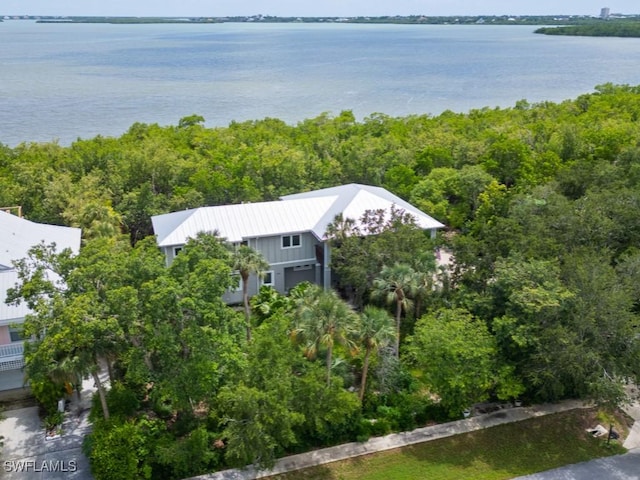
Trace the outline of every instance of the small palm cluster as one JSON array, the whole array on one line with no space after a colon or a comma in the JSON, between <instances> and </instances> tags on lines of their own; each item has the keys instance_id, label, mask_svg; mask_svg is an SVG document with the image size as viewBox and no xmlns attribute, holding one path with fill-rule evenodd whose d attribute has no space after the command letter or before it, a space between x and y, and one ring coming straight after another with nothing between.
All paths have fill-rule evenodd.
<instances>
[{"instance_id":1,"label":"small palm cluster","mask_svg":"<svg viewBox=\"0 0 640 480\"><path fill-rule=\"evenodd\" d=\"M334 290L326 290L312 284L305 290L305 294L298 300L298 305L295 325L292 331L292 336L303 345L305 355L311 358L315 357L318 351L323 347L326 351L327 386L331 384L331 373L334 345L339 344L344 346L353 352L357 352L361 347L365 350L360 391L361 400L365 392L368 368L371 354L393 341L395 337L395 333L391 318L386 311L369 305L358 315Z\"/></svg>"},{"instance_id":2,"label":"small palm cluster","mask_svg":"<svg viewBox=\"0 0 640 480\"><path fill-rule=\"evenodd\" d=\"M418 257L415 262L416 268L404 263L396 263L391 266L384 266L378 277L374 280L371 294L372 298L386 301L390 305L395 305L395 319L396 323L395 344L395 354L399 355L402 312L406 312L415 307L415 314L416 318L420 317L422 300L434 289L434 274L436 265L433 255L424 255Z\"/></svg>"}]
</instances>

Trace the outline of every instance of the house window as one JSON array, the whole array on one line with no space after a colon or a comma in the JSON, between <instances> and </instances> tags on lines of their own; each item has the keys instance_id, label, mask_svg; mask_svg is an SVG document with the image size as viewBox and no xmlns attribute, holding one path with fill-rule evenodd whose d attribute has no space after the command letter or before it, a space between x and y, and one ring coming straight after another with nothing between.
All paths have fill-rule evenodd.
<instances>
[{"instance_id":1,"label":"house window","mask_svg":"<svg viewBox=\"0 0 640 480\"><path fill-rule=\"evenodd\" d=\"M289 248L300 247L301 245L301 238L299 234L294 234L296 235L286 235L282 236L282 248Z\"/></svg>"},{"instance_id":2,"label":"house window","mask_svg":"<svg viewBox=\"0 0 640 480\"><path fill-rule=\"evenodd\" d=\"M274 272L272 271L267 271L263 273L263 278L262 276L261 284L264 286L269 286L273 287L274 285Z\"/></svg>"},{"instance_id":3,"label":"house window","mask_svg":"<svg viewBox=\"0 0 640 480\"><path fill-rule=\"evenodd\" d=\"M178 255L182 250L182 247L174 247L174 257Z\"/></svg>"},{"instance_id":4,"label":"house window","mask_svg":"<svg viewBox=\"0 0 640 480\"><path fill-rule=\"evenodd\" d=\"M22 328L9 327L9 331L10 337L11 342L19 342L23 341L23 332Z\"/></svg>"}]
</instances>

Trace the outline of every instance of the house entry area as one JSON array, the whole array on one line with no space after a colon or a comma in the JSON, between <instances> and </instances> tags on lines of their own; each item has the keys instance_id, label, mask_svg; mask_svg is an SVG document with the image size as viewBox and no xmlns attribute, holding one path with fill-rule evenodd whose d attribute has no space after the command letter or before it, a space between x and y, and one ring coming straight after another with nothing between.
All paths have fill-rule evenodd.
<instances>
[{"instance_id":1,"label":"house entry area","mask_svg":"<svg viewBox=\"0 0 640 480\"><path fill-rule=\"evenodd\" d=\"M312 264L299 265L301 266L288 267L284 269L285 291L287 292L297 285L305 281L321 285L322 281L320 267Z\"/></svg>"}]
</instances>

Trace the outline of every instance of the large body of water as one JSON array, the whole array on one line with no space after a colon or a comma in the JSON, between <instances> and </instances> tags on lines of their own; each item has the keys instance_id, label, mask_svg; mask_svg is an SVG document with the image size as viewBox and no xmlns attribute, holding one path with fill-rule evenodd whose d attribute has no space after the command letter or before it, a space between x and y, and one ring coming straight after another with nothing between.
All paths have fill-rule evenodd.
<instances>
[{"instance_id":1,"label":"large body of water","mask_svg":"<svg viewBox=\"0 0 640 480\"><path fill-rule=\"evenodd\" d=\"M176 125L181 117L197 113L206 119L206 126L225 126L231 122L274 117L293 123L327 112L334 115L351 109L359 120L375 112L397 117L412 114L438 114L447 109L459 112L485 107L512 107L520 98L533 102L565 100L589 92L599 83L640 84L640 39L541 36L534 34L531 26L452 26L317 24L104 25L100 24L39 24L29 21L6 21L0 24L0 142L13 147L21 142L58 140L64 146L79 138L122 135L134 122Z\"/></svg>"}]
</instances>

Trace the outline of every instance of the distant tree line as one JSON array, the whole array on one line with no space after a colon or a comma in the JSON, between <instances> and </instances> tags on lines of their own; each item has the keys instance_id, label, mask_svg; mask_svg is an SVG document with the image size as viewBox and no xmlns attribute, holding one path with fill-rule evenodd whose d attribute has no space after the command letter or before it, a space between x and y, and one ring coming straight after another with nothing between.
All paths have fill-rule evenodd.
<instances>
[{"instance_id":1,"label":"distant tree line","mask_svg":"<svg viewBox=\"0 0 640 480\"><path fill-rule=\"evenodd\" d=\"M640 19L635 18L631 19L620 19L603 21L581 25L576 25L553 27L545 27L537 29L535 33L550 35L583 36L625 37L640 37Z\"/></svg>"}]
</instances>

